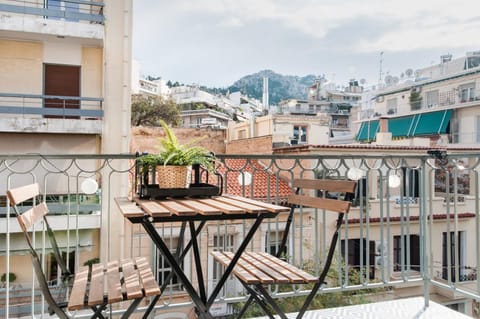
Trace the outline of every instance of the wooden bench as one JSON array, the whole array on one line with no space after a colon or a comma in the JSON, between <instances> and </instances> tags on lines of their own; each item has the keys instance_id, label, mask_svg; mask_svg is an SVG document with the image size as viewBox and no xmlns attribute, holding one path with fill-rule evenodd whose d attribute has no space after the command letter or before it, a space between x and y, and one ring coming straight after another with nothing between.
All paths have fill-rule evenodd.
<instances>
[{"instance_id":1,"label":"wooden bench","mask_svg":"<svg viewBox=\"0 0 480 319\"><path fill-rule=\"evenodd\" d=\"M250 293L250 297L239 313L238 318L242 317L251 303L255 300L269 317L273 318L271 308L282 318L287 318L275 301L264 287L265 285L292 284L314 284L311 292L308 296L297 317L301 319L324 281L331 265L338 238L338 233L343 221L344 214L348 213L356 186L356 182L346 180L298 179L293 181L293 185L296 189L296 193L289 196L288 201L291 207L283 237L276 256L261 252L247 252L243 254L233 270L233 273ZM335 231L331 239L329 251L320 276L316 277L286 262L280 258L285 251L290 226L294 217L295 209L300 206L314 208L338 213ZM231 252L214 251L212 255L216 261L225 266L229 264L233 256ZM343 199L332 198L332 194L340 194ZM308 189L310 193L300 193Z\"/></svg>"},{"instance_id":2,"label":"wooden bench","mask_svg":"<svg viewBox=\"0 0 480 319\"><path fill-rule=\"evenodd\" d=\"M93 310L92 318L104 318L102 313L108 305L128 300L132 302L121 318L128 318L138 306L143 298L151 297L160 295L160 289L149 266L146 258L140 257L118 261L112 261L105 264L94 264L90 266L83 266L78 269L75 274L68 303L55 300L49 288L45 274L39 257L34 247L29 230L34 225L43 222L49 238L55 258L62 271L62 277L68 282L71 274L63 259L53 232L47 220L48 208L46 204L38 198L40 194L38 183L8 190L7 195L11 205L14 209L18 221L28 243L37 280L51 312L56 314L60 319L69 318L68 313L62 309L66 308L71 311L89 308ZM31 200L24 204L32 207L21 213L19 205ZM42 230L41 225L36 231ZM154 307L149 307L147 313ZM144 318L149 315L145 312ZM158 299L154 298L152 303Z\"/></svg>"}]
</instances>

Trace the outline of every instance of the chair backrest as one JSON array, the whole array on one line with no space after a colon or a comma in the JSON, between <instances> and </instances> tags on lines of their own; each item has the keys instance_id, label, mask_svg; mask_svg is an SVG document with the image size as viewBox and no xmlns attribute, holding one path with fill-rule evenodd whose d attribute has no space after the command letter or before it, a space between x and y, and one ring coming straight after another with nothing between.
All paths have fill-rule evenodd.
<instances>
[{"instance_id":1,"label":"chair backrest","mask_svg":"<svg viewBox=\"0 0 480 319\"><path fill-rule=\"evenodd\" d=\"M350 200L355 191L356 183L355 181L343 180L308 179L297 179L293 181L293 187L297 188L296 193L289 196L288 200L289 204L299 205L322 209L340 213L348 213L351 204ZM320 196L316 196L299 194L299 190L308 190L321 191ZM329 198L332 193L344 193L343 199L335 199Z\"/></svg>"},{"instance_id":2,"label":"chair backrest","mask_svg":"<svg viewBox=\"0 0 480 319\"><path fill-rule=\"evenodd\" d=\"M348 213L351 204L350 200L353 199L357 182L348 180L305 179L294 179L291 185L296 189L295 194L289 195L288 202L291 208L286 224L285 230L277 252L276 256L279 257L286 253L286 246L291 224L293 220L294 211L297 206L311 207L336 212L338 213L337 228L336 232L338 235L338 230L343 220L344 213ZM300 191L305 192L307 190L319 192L321 196L306 195ZM332 193L339 193L343 194L343 199L334 199L330 198Z\"/></svg>"},{"instance_id":3,"label":"chair backrest","mask_svg":"<svg viewBox=\"0 0 480 319\"><path fill-rule=\"evenodd\" d=\"M44 222L53 252L58 265L61 267L63 278L69 277L70 273L62 257L55 237L46 217L48 213L48 208L45 202L40 199L40 189L38 183L28 185L8 190L7 195L8 199L16 214L20 226L24 234L28 244L37 280L45 299L49 305L51 310L55 312L60 318L68 318L65 313L61 309L53 297L49 289L48 282L39 257L36 250L29 230L35 225L42 221ZM24 212L20 206L28 207Z\"/></svg>"}]
</instances>

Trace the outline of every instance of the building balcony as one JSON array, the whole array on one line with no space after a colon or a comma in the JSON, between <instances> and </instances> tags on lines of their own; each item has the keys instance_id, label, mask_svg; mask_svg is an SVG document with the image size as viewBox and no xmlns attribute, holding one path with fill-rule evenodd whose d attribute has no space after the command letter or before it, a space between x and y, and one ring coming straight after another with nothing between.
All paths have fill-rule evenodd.
<instances>
[{"instance_id":1,"label":"building balcony","mask_svg":"<svg viewBox=\"0 0 480 319\"><path fill-rule=\"evenodd\" d=\"M422 311L426 314L440 313L451 318L468 318L441 305L453 306L471 316L475 315L474 299L480 299L480 287L476 278L479 268L480 235L478 231L479 201L478 152L471 150L467 153L418 151L402 154L384 151L339 153L337 149L329 153L254 155L219 155L218 169L223 175L224 193L235 194L285 206L287 197L292 191L290 181L295 177L358 180L356 194L349 213L342 226L333 265L325 284L320 290L316 306L323 309L311 311L309 319L333 314L347 318L347 314L370 312L373 318L409 318ZM119 196L135 196L135 155L0 155L0 231L2 238L0 249L0 274L15 273L15 281L4 280L0 289L0 317L38 316L48 311L32 276L32 267L13 213L4 196L7 188L21 186L36 180L41 186L55 219L55 230L62 233L61 250L70 256L72 271L95 257L104 262L124 257L143 255L149 259L159 283L172 271L141 228L123 220L113 199ZM321 271L337 216L329 212L304 208L295 213L288 243L288 261L316 275ZM202 231L199 244L207 292L223 269L213 262L210 252L219 249L235 249L248 226L248 222L209 221ZM155 317L160 318L185 318L183 314L192 303L175 275L155 307ZM230 278L211 309L217 317L231 317L248 298L242 285L236 279ZM248 249L259 251L274 251L285 229L286 215L281 215L274 219L263 222ZM285 286L278 290L272 288L271 292L289 314L297 312L299 302L309 291L309 286ZM160 235L175 249L180 230L180 224L157 224ZM48 260L49 248L44 239L45 229L36 229L36 246L44 251L44 267L56 268ZM192 255L187 255L182 266L195 285L199 283ZM264 317L255 305L251 305L247 318ZM85 194L92 180L98 181L99 189L91 195ZM57 286L57 272L52 271L51 286ZM126 310L121 307L111 309L113 315L121 314ZM88 313L78 312L75 317L86 318ZM143 303L137 311L146 310Z\"/></svg>"},{"instance_id":2,"label":"building balcony","mask_svg":"<svg viewBox=\"0 0 480 319\"><path fill-rule=\"evenodd\" d=\"M24 94L6 93L0 93L0 113L2 116L0 119L0 132L23 133L54 133L77 134L94 134L98 135L102 133L102 129L104 112L102 108L103 98L75 97Z\"/></svg>"},{"instance_id":3,"label":"building balcony","mask_svg":"<svg viewBox=\"0 0 480 319\"><path fill-rule=\"evenodd\" d=\"M0 0L0 29L7 37L9 34L14 38L22 37L29 40L40 39L50 36L54 36L62 38L71 37L79 39L84 39L86 44L99 44L103 43L104 35L104 19L103 11L104 3L99 1L79 0L56 0L40 1L36 0L30 1L6 0Z\"/></svg>"}]
</instances>

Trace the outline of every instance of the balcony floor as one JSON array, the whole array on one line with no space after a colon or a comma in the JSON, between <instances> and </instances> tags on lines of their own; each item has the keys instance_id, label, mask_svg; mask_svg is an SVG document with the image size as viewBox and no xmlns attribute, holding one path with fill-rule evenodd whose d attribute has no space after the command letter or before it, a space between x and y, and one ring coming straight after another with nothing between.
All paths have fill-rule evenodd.
<instances>
[{"instance_id":1,"label":"balcony floor","mask_svg":"<svg viewBox=\"0 0 480 319\"><path fill-rule=\"evenodd\" d=\"M423 297L416 297L410 298L366 304L343 307L325 309L309 311L308 310L302 319L384 319L425 319L429 318L434 319L440 318L459 319L472 318L430 300L430 306L425 310L423 309L424 303ZM295 318L297 314L289 314L287 318ZM256 319L266 319L269 317L262 317Z\"/></svg>"}]
</instances>

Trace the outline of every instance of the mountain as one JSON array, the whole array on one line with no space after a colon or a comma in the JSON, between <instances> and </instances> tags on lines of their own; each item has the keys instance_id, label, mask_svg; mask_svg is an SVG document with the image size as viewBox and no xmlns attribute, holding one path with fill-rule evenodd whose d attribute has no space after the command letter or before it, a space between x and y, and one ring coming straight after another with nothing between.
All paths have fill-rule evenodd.
<instances>
[{"instance_id":1,"label":"mountain","mask_svg":"<svg viewBox=\"0 0 480 319\"><path fill-rule=\"evenodd\" d=\"M271 70L265 70L245 76L233 83L228 89L231 92L240 91L244 94L262 101L263 91L263 78L268 76L269 86L269 101L271 105L278 104L279 101L287 99L307 99L307 88L312 85L317 76L313 75L300 76L284 75L278 74Z\"/></svg>"}]
</instances>

